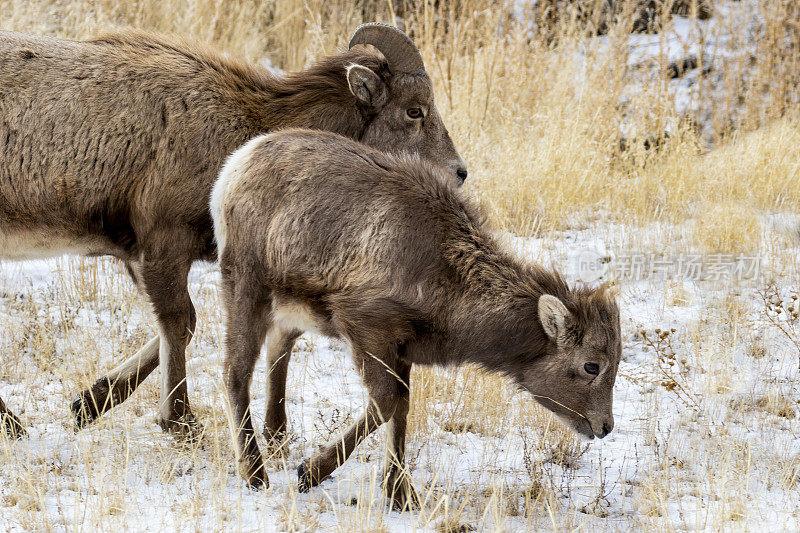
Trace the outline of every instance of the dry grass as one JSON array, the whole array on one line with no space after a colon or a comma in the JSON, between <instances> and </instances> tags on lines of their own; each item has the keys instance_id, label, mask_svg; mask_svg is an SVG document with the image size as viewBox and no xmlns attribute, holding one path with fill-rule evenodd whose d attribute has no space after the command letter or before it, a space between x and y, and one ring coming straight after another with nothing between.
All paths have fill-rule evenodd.
<instances>
[{"instance_id":1,"label":"dry grass","mask_svg":"<svg viewBox=\"0 0 800 533\"><path fill-rule=\"evenodd\" d=\"M650 66L631 65L627 34L632 20L623 17L602 40L588 44L578 24L559 26L557 43L526 29L527 18L510 18L510 6L485 0L416 2L404 21L420 47L436 87L439 109L472 171L468 191L479 198L497 228L537 237L622 223L627 231L605 229L599 236L628 249L643 250L639 228L661 223L679 234L678 251L768 253L779 280L797 280L797 254L783 253L764 229L763 215L800 209L800 119L797 102L800 61L795 43L800 17L794 0L737 2L705 42L727 35L721 49L706 51L724 58L725 68L699 77L692 90L692 113L683 113L675 87L662 75L668 62L665 42ZM625 449L618 479L604 479L603 452L585 453L581 442L505 380L476 369L414 369L408 464L430 476L418 481L426 505L400 525L448 531L511 527L596 528L612 506L611 527L736 529L765 520L747 505L762 498L765 472L785 491L798 491L798 459L784 435L798 430L797 393L775 367L794 369L796 354L788 358L752 300L751 286L714 288L718 301L708 306L708 291L678 280L623 292L625 350L642 356L622 369L626 383L643 390L642 410L622 430L636 435L636 449ZM331 430L320 422L349 407L341 398L315 398L311 381L320 364L307 356L322 349L316 338L301 344L306 363L298 388L304 397L288 411L306 422L289 458L274 460L273 486L263 497L245 494L233 473L229 434L220 404L217 359L221 336L219 303L213 278L192 285L201 327L190 348L189 379L203 384L194 406L209 430L202 450L173 449L147 420L159 396L152 378L131 401L86 433L70 436L68 415L51 409L54 395L59 406L153 334L134 288L113 261L63 260L47 294L31 289L0 295L3 300L2 383L26 385L3 391L11 406L26 405L26 422L64 436L51 451L38 449L34 433L30 450L0 438L0 455L15 477L0 500L0 516L25 529L129 527L137 505L133 487L142 479L167 486L158 497L171 502L173 519L198 529L248 528L254 524L294 531L320 528L377 531L397 526L378 498L377 439L370 441L325 494L298 495L292 484L292 467ZM345 44L350 33L364 18L391 21L392 2L152 0L129 2L65 0L0 1L0 28L77 38L120 27L133 27L193 37L254 61L266 59L279 68L297 69ZM659 384L664 378L635 332L677 324L677 360L688 359L692 369L681 382L700 403L699 414ZM757 10L761 26L738 32L738 7ZM481 466L461 464L460 451L479 445ZM646 149L644 139L660 137L667 128L671 134L657 150ZM639 292L664 300L652 308L639 308ZM741 365L760 373L755 382L742 381ZM749 432L767 433L772 440L754 444ZM14 265L4 264L7 279L14 277ZM515 478L496 466L512 464ZM780 514L784 528L798 524ZM590 462L590 477L578 468ZM167 522L139 526L170 528ZM744 334L759 326L759 336Z\"/></svg>"},{"instance_id":2,"label":"dry grass","mask_svg":"<svg viewBox=\"0 0 800 533\"><path fill-rule=\"evenodd\" d=\"M724 72L699 78L693 90L694 113L686 114L677 109L676 90L661 73L668 62L666 47L650 61L662 69L646 73L636 94L626 94L625 85L640 75L641 65L629 66L628 30L632 22L624 17L612 27L600 45L588 46L575 24L560 27L559 47L551 44L544 35L524 30L533 14L522 12L522 19L510 17L510 5L481 0L453 3L414 2L404 21L420 47L435 83L440 107L473 172L470 186L484 201L499 226L522 233L580 225L600 214L629 222L643 223L655 219L681 220L688 216L703 218L737 204L760 210L791 209L800 207L800 130L795 112L800 55L787 41L797 34L798 7L790 0L757 3L761 25L746 32L760 36L747 42L740 11L735 10L709 34L702 34L701 43L724 38L724 44L706 52L726 58ZM1 27L76 38L124 26L184 35L210 42L227 52L256 60L266 58L283 69L300 69L313 59L345 45L349 33L366 15L384 21L391 19L390 2L256 1L227 2L203 0L185 2L142 0L136 2L35 0L31 2L0 1ZM723 146L707 155L693 126L700 119L711 129L707 138ZM672 133L659 152L645 151L641 140L662 135L668 127ZM700 240L712 249L731 247L731 241L707 243L701 234ZM628 136L629 152L620 152L620 137ZM767 125L755 133L746 132Z\"/></svg>"}]
</instances>

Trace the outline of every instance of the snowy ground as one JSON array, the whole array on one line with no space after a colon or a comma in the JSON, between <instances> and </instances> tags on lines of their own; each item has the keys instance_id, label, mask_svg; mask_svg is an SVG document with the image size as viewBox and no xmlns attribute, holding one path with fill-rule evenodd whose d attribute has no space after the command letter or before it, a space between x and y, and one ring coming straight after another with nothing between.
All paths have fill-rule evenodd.
<instances>
[{"instance_id":1,"label":"snowy ground","mask_svg":"<svg viewBox=\"0 0 800 533\"><path fill-rule=\"evenodd\" d=\"M752 80L759 39L764 39L764 20L760 13L759 0L744 0L732 2L719 2L715 7L713 16L706 20L674 15L660 32L651 34L634 34L627 36L625 84L618 103L625 111L620 134L628 140L646 138L655 139L664 134L675 135L682 120L694 123L703 142L711 146L722 128L738 123L742 118L743 104L732 100L736 75L744 86ZM601 36L586 40L582 53L578 55L578 61L589 66L595 60L597 52L608 52L610 47L616 46L614 38ZM665 99L663 103L672 118L663 123L658 115L662 110L654 112L653 98ZM575 81L577 90L594 90L580 75ZM653 123L659 124L663 131L653 131ZM722 121L722 110L728 113Z\"/></svg>"},{"instance_id":2,"label":"snowy ground","mask_svg":"<svg viewBox=\"0 0 800 533\"><path fill-rule=\"evenodd\" d=\"M602 442L582 443L505 381L471 370L416 371L411 384L423 392L414 395L408 451L412 475L427 501L421 513L387 512L376 483L383 459L379 435L371 437L333 478L307 494L296 493L295 466L360 412L365 396L343 346L320 337L306 336L299 341L291 365L287 405L293 439L287 458L270 461L270 490L249 492L235 473L220 390L220 312L217 291L218 273L212 265L198 265L191 273L192 290L202 323L189 352L188 374L193 407L208 430L199 449L177 447L154 423L158 389L153 375L127 403L76 435L68 407L71 397L153 333L146 311L119 267L111 260L58 259L23 263L0 263L0 315L3 325L0 394L29 426L29 437L16 443L0 438L0 530L125 528L133 530L285 530L320 529L523 530L532 527L602 529L800 529L800 469L798 351L791 338L795 323L779 316L770 324L761 290L774 284L785 309L798 289L798 248L774 227L786 218L766 218L756 279L736 279L735 263L749 258L700 258L705 272L729 272L718 280L698 280L696 274L644 272L618 282L623 332L623 358L615 390L616 430ZM689 226L656 225L640 228L605 225L525 240L507 235L506 242L528 259L559 266L572 279L597 277L586 261L612 259L598 272L622 277L628 256L672 265L693 254L684 237ZM258 366L253 385L255 421L263 420L265 364ZM672 331L660 346L646 346L657 330Z\"/></svg>"}]
</instances>

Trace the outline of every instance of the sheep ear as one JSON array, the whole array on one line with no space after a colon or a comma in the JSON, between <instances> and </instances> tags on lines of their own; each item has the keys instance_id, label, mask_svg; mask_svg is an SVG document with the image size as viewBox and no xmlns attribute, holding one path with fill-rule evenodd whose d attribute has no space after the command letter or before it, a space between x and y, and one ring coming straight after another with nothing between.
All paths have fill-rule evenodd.
<instances>
[{"instance_id":1,"label":"sheep ear","mask_svg":"<svg viewBox=\"0 0 800 533\"><path fill-rule=\"evenodd\" d=\"M538 305L539 319L546 334L553 340L557 340L564 335L566 319L569 313L565 306L557 297L550 295L543 295L539 297Z\"/></svg>"},{"instance_id":2,"label":"sheep ear","mask_svg":"<svg viewBox=\"0 0 800 533\"><path fill-rule=\"evenodd\" d=\"M388 97L387 87L374 71L368 68L357 64L352 64L347 66L346 75L350 91L362 103L373 108L379 108L386 104Z\"/></svg>"}]
</instances>

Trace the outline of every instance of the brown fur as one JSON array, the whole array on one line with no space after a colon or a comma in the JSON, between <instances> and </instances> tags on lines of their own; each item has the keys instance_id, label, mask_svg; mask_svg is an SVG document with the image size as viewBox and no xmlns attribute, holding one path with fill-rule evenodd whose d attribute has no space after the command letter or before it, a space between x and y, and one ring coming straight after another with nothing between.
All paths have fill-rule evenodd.
<instances>
[{"instance_id":1,"label":"brown fur","mask_svg":"<svg viewBox=\"0 0 800 533\"><path fill-rule=\"evenodd\" d=\"M348 340L371 401L364 416L338 439L300 466L300 487L305 490L326 478L364 437L384 421L392 421L386 484L397 505L408 503L415 494L403 474L403 453L411 364L446 365L473 363L506 375L585 436L604 436L613 428L612 391L620 355L619 314L616 304L602 289L570 288L559 275L535 265L526 265L503 251L483 227L481 216L440 170L414 157L394 157L330 133L292 130L259 137L228 160L212 193L212 213L219 245L227 329L224 377L237 436L237 448L242 475L256 485L267 481L249 414L249 388L253 367L267 334L269 369L280 367L280 377L269 376L267 433L270 438L284 430L286 420L283 404L285 369L294 339L305 329ZM598 376L587 375L586 363L598 364Z\"/></svg>"},{"instance_id":2,"label":"brown fur","mask_svg":"<svg viewBox=\"0 0 800 533\"><path fill-rule=\"evenodd\" d=\"M0 31L0 258L20 259L64 253L109 254L124 260L133 278L149 297L158 320L160 340L152 343L81 395L72 406L81 427L118 402L123 401L160 362L162 369L161 425L179 432L196 425L187 400L184 351L195 327L195 315L185 279L193 260L215 260L216 251L208 208L209 191L227 154L260 133L293 126L333 131L384 150L410 150L464 175L463 163L437 113L427 74L393 75L382 57L359 48L327 58L305 71L276 78L266 70L218 55L199 45L129 30L81 42ZM360 80L383 97L378 101L360 101L350 87ZM426 120L407 120L406 107L425 108ZM350 79L349 65L361 65L359 80Z\"/></svg>"}]
</instances>

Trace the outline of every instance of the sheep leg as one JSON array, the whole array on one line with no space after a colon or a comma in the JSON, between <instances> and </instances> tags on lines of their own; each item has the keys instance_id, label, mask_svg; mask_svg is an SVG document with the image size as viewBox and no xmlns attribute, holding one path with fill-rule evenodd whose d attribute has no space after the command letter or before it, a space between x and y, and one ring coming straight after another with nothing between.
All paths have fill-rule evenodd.
<instances>
[{"instance_id":1,"label":"sheep leg","mask_svg":"<svg viewBox=\"0 0 800 533\"><path fill-rule=\"evenodd\" d=\"M259 296L251 284L241 283L237 291L235 282L227 277L227 269L223 267L222 291L227 317L224 371L223 380L227 390L229 416L234 437L234 446L241 475L251 487L269 486L268 477L265 470L262 456L257 444L250 411L250 385L255 364L270 325L271 297L263 294Z\"/></svg>"},{"instance_id":2,"label":"sheep leg","mask_svg":"<svg viewBox=\"0 0 800 533\"><path fill-rule=\"evenodd\" d=\"M298 488L300 492L306 492L323 481L348 458L356 446L386 421L392 418L402 395L399 389L399 383L392 365L387 366L383 361L371 355L383 353L378 350L356 350L354 354L357 366L360 368L362 380L369 390L370 402L363 416L353 424L334 442L324 447L298 467Z\"/></svg>"},{"instance_id":3,"label":"sheep leg","mask_svg":"<svg viewBox=\"0 0 800 533\"><path fill-rule=\"evenodd\" d=\"M187 277L191 266L190 261L181 260L166 261L166 252L152 255L158 259L153 261L143 260L141 267L142 283L149 298L159 326L159 365L161 369L161 385L158 423L163 429L183 439L193 440L199 435L201 428L189 406L186 370L185 349L193 334L196 323L196 313L189 294ZM183 258L191 256L187 253L179 256Z\"/></svg>"},{"instance_id":4,"label":"sheep leg","mask_svg":"<svg viewBox=\"0 0 800 533\"><path fill-rule=\"evenodd\" d=\"M184 258L192 256L174 245L175 241L190 243L189 239L181 240L176 236L168 236L162 240L152 239L163 244L150 248L143 254L143 260L128 265L130 273L141 289L147 294L158 322L160 335L152 339L136 354L96 382L93 386L79 394L71 407L79 429L91 423L102 414L125 400L146 377L158 366L162 366L161 385L161 401L158 421L162 429L188 440L194 439L201 429L189 406L186 379L185 349L193 334L196 323L196 314L188 292L187 278L191 263Z\"/></svg>"},{"instance_id":5,"label":"sheep leg","mask_svg":"<svg viewBox=\"0 0 800 533\"><path fill-rule=\"evenodd\" d=\"M6 406L1 397L0 399L0 425L8 436L13 439L20 438L25 435L25 429L21 422Z\"/></svg>"},{"instance_id":6,"label":"sheep leg","mask_svg":"<svg viewBox=\"0 0 800 533\"><path fill-rule=\"evenodd\" d=\"M300 334L297 330L288 332L273 330L267 335L267 362L268 366L267 379L267 395L266 412L263 435L268 439L267 454L274 454L281 450L286 434L287 420L285 406L285 397L287 373L292 350L296 340Z\"/></svg>"},{"instance_id":7,"label":"sheep leg","mask_svg":"<svg viewBox=\"0 0 800 533\"><path fill-rule=\"evenodd\" d=\"M394 414L389 421L388 441L385 463L385 471L383 483L384 492L391 502L394 509L401 511L407 508L416 510L420 507L418 494L412 485L405 461L405 445L407 421L407 417L410 405L410 383L411 365L406 363L398 362L398 378L400 394Z\"/></svg>"},{"instance_id":8,"label":"sheep leg","mask_svg":"<svg viewBox=\"0 0 800 533\"><path fill-rule=\"evenodd\" d=\"M149 341L133 356L114 369L107 375L99 379L88 389L82 391L72 403L71 408L76 421L76 429L81 429L92 423L104 413L125 401L139 385L159 364L159 349L160 339L157 335Z\"/></svg>"}]
</instances>

